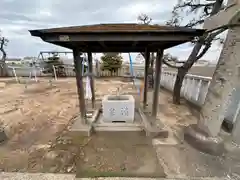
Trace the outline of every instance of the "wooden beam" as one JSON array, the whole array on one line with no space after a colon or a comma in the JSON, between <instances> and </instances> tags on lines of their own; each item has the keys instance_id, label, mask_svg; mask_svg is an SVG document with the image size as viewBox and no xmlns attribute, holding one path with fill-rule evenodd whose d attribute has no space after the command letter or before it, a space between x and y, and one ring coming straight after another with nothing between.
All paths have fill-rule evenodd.
<instances>
[{"instance_id":1,"label":"wooden beam","mask_svg":"<svg viewBox=\"0 0 240 180\"><path fill-rule=\"evenodd\" d=\"M74 52L68 51L42 51L39 53L50 54L56 53L61 54L71 54Z\"/></svg>"},{"instance_id":2,"label":"wooden beam","mask_svg":"<svg viewBox=\"0 0 240 180\"><path fill-rule=\"evenodd\" d=\"M132 43L132 47L135 47L138 43L138 41L136 41Z\"/></svg>"},{"instance_id":3,"label":"wooden beam","mask_svg":"<svg viewBox=\"0 0 240 180\"><path fill-rule=\"evenodd\" d=\"M81 49L82 52L86 53L89 51L91 51L93 53L115 52L126 53L131 52L135 52L139 53L140 52L144 52L147 45L149 51L154 52L155 52L159 49L164 49L172 47L186 42L186 41L159 42L136 42L138 43L137 46L133 46L133 42L111 42L111 45L108 46L107 43L105 43L106 47L101 46L99 42L63 42L58 41L54 42L48 42L50 43L61 46L66 48L73 49L74 47L77 48Z\"/></svg>"},{"instance_id":4,"label":"wooden beam","mask_svg":"<svg viewBox=\"0 0 240 180\"><path fill-rule=\"evenodd\" d=\"M99 41L99 43L102 47L106 49L107 47L103 41Z\"/></svg>"},{"instance_id":5,"label":"wooden beam","mask_svg":"<svg viewBox=\"0 0 240 180\"><path fill-rule=\"evenodd\" d=\"M41 37L44 41L51 42L103 42L101 41L117 42L115 41L121 42L125 41L130 42L140 41L153 42L167 42L175 41L173 42L180 41L184 41L186 42L191 40L196 36L189 34L191 35L182 35L175 34L175 35L167 33L165 34L153 35L145 34L147 35L135 34L123 34L125 35L117 34L103 34L99 35L95 34L70 34L66 35L56 34L48 34L44 35Z\"/></svg>"},{"instance_id":6,"label":"wooden beam","mask_svg":"<svg viewBox=\"0 0 240 180\"><path fill-rule=\"evenodd\" d=\"M82 58L80 57L81 53L78 49L75 49L73 50L74 62L76 76L77 92L78 92L79 106L80 110L81 118L83 124L86 124L86 111L84 95L84 89L82 77Z\"/></svg>"},{"instance_id":7,"label":"wooden beam","mask_svg":"<svg viewBox=\"0 0 240 180\"><path fill-rule=\"evenodd\" d=\"M145 52L145 56L144 54L145 58L145 65L144 80L144 87L143 102L143 107L146 108L147 104L147 100L148 84L148 73L150 61L150 53L148 49L146 47Z\"/></svg>"},{"instance_id":8,"label":"wooden beam","mask_svg":"<svg viewBox=\"0 0 240 180\"><path fill-rule=\"evenodd\" d=\"M87 55L88 53L88 60L89 74L91 74L90 79L90 83L92 95L92 108L94 108L95 104L95 91L94 84L93 69L92 54L92 52L88 52Z\"/></svg>"},{"instance_id":9,"label":"wooden beam","mask_svg":"<svg viewBox=\"0 0 240 180\"><path fill-rule=\"evenodd\" d=\"M154 87L153 97L152 112L152 117L156 118L158 109L158 102L159 98L160 84L161 74L162 64L163 50L161 49L157 51L157 56L155 64L155 70Z\"/></svg>"}]
</instances>

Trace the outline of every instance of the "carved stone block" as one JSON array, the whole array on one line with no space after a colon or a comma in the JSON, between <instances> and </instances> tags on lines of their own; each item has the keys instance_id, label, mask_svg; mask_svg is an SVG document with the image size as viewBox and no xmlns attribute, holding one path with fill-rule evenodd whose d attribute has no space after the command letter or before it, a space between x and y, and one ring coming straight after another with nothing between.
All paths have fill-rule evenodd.
<instances>
[{"instance_id":1,"label":"carved stone block","mask_svg":"<svg viewBox=\"0 0 240 180\"><path fill-rule=\"evenodd\" d=\"M111 122L115 121L132 122L134 121L135 103L134 97L131 95L121 95L117 96L113 95L107 95L105 96L104 96L102 101L103 113L103 121Z\"/></svg>"}]
</instances>

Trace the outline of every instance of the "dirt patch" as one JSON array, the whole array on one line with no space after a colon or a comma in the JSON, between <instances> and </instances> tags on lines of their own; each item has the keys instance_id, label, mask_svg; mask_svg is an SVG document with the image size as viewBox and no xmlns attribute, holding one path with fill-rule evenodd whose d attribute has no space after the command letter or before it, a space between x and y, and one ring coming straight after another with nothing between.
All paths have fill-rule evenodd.
<instances>
[{"instance_id":1,"label":"dirt patch","mask_svg":"<svg viewBox=\"0 0 240 180\"><path fill-rule=\"evenodd\" d=\"M43 87L36 86L31 88L26 88L24 92L27 93L31 94L46 93L46 92L55 88L57 88L53 86Z\"/></svg>"},{"instance_id":2,"label":"dirt patch","mask_svg":"<svg viewBox=\"0 0 240 180\"><path fill-rule=\"evenodd\" d=\"M56 140L55 142L50 145L46 145L42 147L36 147L36 150L31 153L30 156L28 163L29 164L28 169L29 172L35 172L56 173L75 173L76 171L76 165L79 160L80 159L84 158L84 154L82 152L82 148L89 140L89 138L79 136L79 135L73 133L67 132L65 132L59 136Z\"/></svg>"},{"instance_id":3,"label":"dirt patch","mask_svg":"<svg viewBox=\"0 0 240 180\"><path fill-rule=\"evenodd\" d=\"M83 147L84 158L79 161L77 168L77 177L89 177L110 176L121 177L123 176L128 177L132 176L137 177L164 177L165 175L162 168L158 163L155 151L152 145L151 139L148 139L145 135L145 133L124 133L110 132L108 133L102 133L93 135L87 145Z\"/></svg>"},{"instance_id":4,"label":"dirt patch","mask_svg":"<svg viewBox=\"0 0 240 180\"><path fill-rule=\"evenodd\" d=\"M53 141L47 144L37 144L30 147L27 153L23 150L12 151L11 158L16 158L16 160L13 164L12 160L5 157L1 158L5 160L0 166L3 171L20 172L29 172L36 173L34 172L51 173L77 173L77 176L82 177L115 176L155 177L165 177L164 171L158 163L156 153L151 143L151 140L145 137L145 134L133 133L135 134L119 133L94 135L91 137L83 137L75 133L65 130Z\"/></svg>"},{"instance_id":5,"label":"dirt patch","mask_svg":"<svg viewBox=\"0 0 240 180\"><path fill-rule=\"evenodd\" d=\"M9 84L1 91L0 98L1 107L0 108L0 121L8 136L9 141L0 147L0 171L17 172L75 172L76 170L74 163L81 157L81 144L85 144L85 140L80 137L75 138L75 136L69 135L65 132L61 132L71 124L71 119L78 114L79 110L75 78L68 78L66 79L59 79L57 82L53 81L50 85L48 79L40 79L40 83L31 84L26 88L24 84ZM110 82L104 82L104 78L96 81L96 97L102 98L102 96L110 92L107 90L121 85L121 81L114 81L109 78ZM69 142L60 140L61 138L69 139ZM90 101L86 105L91 106ZM98 100L96 104L101 103ZM56 157L51 159L50 157Z\"/></svg>"},{"instance_id":6,"label":"dirt patch","mask_svg":"<svg viewBox=\"0 0 240 180\"><path fill-rule=\"evenodd\" d=\"M144 136L126 136L125 134L110 136L94 136L90 138L84 138L78 135L69 133L67 129L71 124L71 119L76 116L79 112L76 83L75 78L67 78L49 83L48 79L40 79L39 83L28 85L27 90L24 84L7 84L5 88L1 89L0 98L0 120L9 138L8 142L0 147L0 171L17 172L37 172L68 173L83 172L81 176L89 174L88 168L94 176L105 175L114 176L117 172L119 176L129 175L127 176L149 174L159 176L164 176L162 168L157 165L156 160L155 152L149 140ZM182 128L182 126L194 121L187 108L183 105L179 106L175 106L170 103L171 94L161 91L158 118L165 124L172 129L177 127ZM101 99L105 94L116 93L109 91L117 87L122 89L121 93L126 94L132 94L139 98L137 92L132 83L124 83L117 79L115 80L104 81L104 79L97 79L95 83L97 104L101 105ZM152 100L151 92L149 92L149 100ZM91 103L87 102L90 108ZM139 102L136 98L136 104Z\"/></svg>"},{"instance_id":7,"label":"dirt patch","mask_svg":"<svg viewBox=\"0 0 240 180\"><path fill-rule=\"evenodd\" d=\"M192 124L197 122L197 118L193 113L192 115L191 110L185 101L182 102L181 105L176 105L172 103L172 99L171 95L168 91L162 90L159 98L159 103L161 104L159 107L158 118L167 126L172 129L174 129Z\"/></svg>"}]
</instances>

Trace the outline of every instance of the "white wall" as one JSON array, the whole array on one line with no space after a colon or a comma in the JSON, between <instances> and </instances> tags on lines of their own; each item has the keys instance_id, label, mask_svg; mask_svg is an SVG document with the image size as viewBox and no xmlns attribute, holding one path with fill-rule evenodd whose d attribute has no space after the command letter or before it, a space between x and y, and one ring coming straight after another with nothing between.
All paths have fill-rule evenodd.
<instances>
[{"instance_id":1,"label":"white wall","mask_svg":"<svg viewBox=\"0 0 240 180\"><path fill-rule=\"evenodd\" d=\"M181 91L181 96L188 100L189 101L197 105L197 106L201 106L204 103L210 82L212 78L210 77L206 77L193 75L187 74L184 79L183 84ZM163 71L161 78L161 86L171 91L173 91L175 81L176 77L177 74L174 72L169 72Z\"/></svg>"}]
</instances>

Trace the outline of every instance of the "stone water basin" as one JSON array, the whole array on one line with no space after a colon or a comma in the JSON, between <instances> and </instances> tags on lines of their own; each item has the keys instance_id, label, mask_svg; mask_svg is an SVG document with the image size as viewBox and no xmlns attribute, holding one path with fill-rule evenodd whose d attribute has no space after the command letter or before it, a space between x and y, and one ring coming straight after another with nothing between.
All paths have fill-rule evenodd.
<instances>
[{"instance_id":1,"label":"stone water basin","mask_svg":"<svg viewBox=\"0 0 240 180\"><path fill-rule=\"evenodd\" d=\"M105 95L103 98L102 102L103 116L103 121L108 122L133 122L134 120L135 104L135 100L133 96L131 95Z\"/></svg>"}]
</instances>

